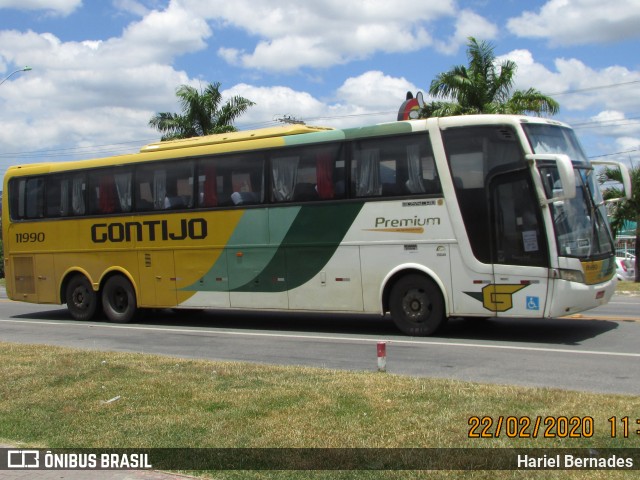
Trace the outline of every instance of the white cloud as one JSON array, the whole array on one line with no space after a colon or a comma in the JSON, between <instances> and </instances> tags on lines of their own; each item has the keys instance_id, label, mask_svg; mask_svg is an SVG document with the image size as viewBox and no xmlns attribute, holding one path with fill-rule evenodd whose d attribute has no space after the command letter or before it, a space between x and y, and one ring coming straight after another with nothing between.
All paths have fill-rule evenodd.
<instances>
[{"instance_id":1,"label":"white cloud","mask_svg":"<svg viewBox=\"0 0 640 480\"><path fill-rule=\"evenodd\" d=\"M471 10L458 10L454 1L428 2L417 0L346 2L342 0L318 0L312 4L295 0L270 1L262 0L209 1L183 0L115 0L116 9L139 17L122 31L122 35L88 41L65 41L53 34L30 31L0 30L0 71L10 71L23 65L33 65L33 71L15 76L0 87L0 142L5 152L55 148L59 145L98 145L156 138L160 135L146 125L151 115L159 111L179 111L174 89L181 84L201 85L174 65L180 57L209 47L230 64L259 70L288 72L306 68L322 69L381 53L411 52L427 46L447 55L459 51L469 35L484 40L498 37L496 26ZM261 78L232 86L223 76L202 81L223 80L225 96L241 95L257 102L239 121L240 128L253 128L273 122L274 116L290 115L317 124L344 127L394 120L407 91L425 90L424 85L415 85L395 69L383 72L379 65L360 74L342 73L343 77L352 75L321 98L286 85L286 77L276 86L259 85ZM640 80L640 71L620 66L596 69L577 59L567 58L545 66L527 50L514 50L505 56L518 62L517 88L536 87L547 94ZM608 112L621 112L629 117L640 109L640 98L632 94L635 84L556 97L562 105L561 116L570 111L583 121ZM82 2L40 2L21 0L19 5L63 6L78 8ZM237 35L224 35L238 29L243 42L249 37L254 44L234 43ZM637 130L616 131L626 138L639 138ZM431 76L429 71L416 76L428 86ZM445 34L436 37L433 29L436 22ZM16 4L9 0L0 0L0 8ZM411 56L407 55L398 60L398 69ZM5 156L0 156L1 173Z\"/></svg>"},{"instance_id":2,"label":"white cloud","mask_svg":"<svg viewBox=\"0 0 640 480\"><path fill-rule=\"evenodd\" d=\"M640 146L640 123L635 119L627 118L624 112L613 110L605 110L591 117L590 121L578 127L585 128L598 128L602 136L615 138L616 144L622 147L633 144L637 147Z\"/></svg>"},{"instance_id":3,"label":"white cloud","mask_svg":"<svg viewBox=\"0 0 640 480\"><path fill-rule=\"evenodd\" d=\"M7 8L7 9L26 10L30 11L41 10L58 15L66 16L70 14L78 8L82 6L82 0L0 0L0 9Z\"/></svg>"},{"instance_id":4,"label":"white cloud","mask_svg":"<svg viewBox=\"0 0 640 480\"><path fill-rule=\"evenodd\" d=\"M510 32L518 36L532 38L548 38L552 44L565 45L594 44L640 38L640 3L636 0L617 0L613 3L600 0L550 0L537 12L526 11L518 17L509 20L507 26Z\"/></svg>"},{"instance_id":5,"label":"white cloud","mask_svg":"<svg viewBox=\"0 0 640 480\"><path fill-rule=\"evenodd\" d=\"M638 136L632 137L622 137L616 138L616 145L618 145L620 150L625 152L636 151L640 150L640 134L636 135ZM635 165L638 165L638 161L637 159L638 155L636 152L635 158L636 156Z\"/></svg>"},{"instance_id":6,"label":"white cloud","mask_svg":"<svg viewBox=\"0 0 640 480\"><path fill-rule=\"evenodd\" d=\"M149 13L149 9L145 5L138 1L134 0L113 0L113 4L115 8L120 10L137 16L143 17Z\"/></svg>"},{"instance_id":7,"label":"white cloud","mask_svg":"<svg viewBox=\"0 0 640 480\"><path fill-rule=\"evenodd\" d=\"M446 42L440 41L436 41L436 48L443 53L448 54L454 54L464 45L468 42L468 37L473 37L479 40L490 40L496 38L498 33L498 29L495 25L473 11L467 10L463 10L456 15L456 19L454 33Z\"/></svg>"},{"instance_id":8,"label":"white cloud","mask_svg":"<svg viewBox=\"0 0 640 480\"><path fill-rule=\"evenodd\" d=\"M359 76L347 79L337 91L337 96L339 100L349 105L353 105L362 108L368 108L372 111L379 111L389 109L393 110L399 108L405 98L407 91L410 91L415 94L418 89L414 84L401 77L393 77L386 75L380 71L369 71Z\"/></svg>"},{"instance_id":9,"label":"white cloud","mask_svg":"<svg viewBox=\"0 0 640 480\"><path fill-rule=\"evenodd\" d=\"M306 92L297 91L285 86L261 87L245 84L240 84L223 91L223 96L241 95L255 102L255 106L251 107L242 118L241 124L254 128L265 122L269 122L278 117L289 116L306 121L307 123L342 128L365 124L394 121L398 110L404 99L407 91L416 92L418 88L406 79L388 76L378 71L369 71L357 77L348 78L337 90L335 97L331 100L318 99Z\"/></svg>"},{"instance_id":10,"label":"white cloud","mask_svg":"<svg viewBox=\"0 0 640 480\"><path fill-rule=\"evenodd\" d=\"M625 115L632 116L628 112L640 112L640 99L635 93L638 87L637 83L625 83L640 81L640 71L620 66L614 66L598 69L590 67L580 60L573 58L557 58L551 69L536 61L529 50L515 50L497 59L512 59L518 64L515 88L522 89L533 87L551 96L560 103L560 111L557 118L574 126L589 155L612 152L621 150L620 138L635 139L640 138L640 123L635 119L627 119Z\"/></svg>"},{"instance_id":11,"label":"white cloud","mask_svg":"<svg viewBox=\"0 0 640 480\"><path fill-rule=\"evenodd\" d=\"M281 86L264 87L241 83L223 91L223 98L239 95L251 100L256 103L242 116L240 123L256 128L262 123L269 123L278 117L289 116L300 118L315 117L325 113L324 104L307 92L297 91L289 87Z\"/></svg>"},{"instance_id":12,"label":"white cloud","mask_svg":"<svg viewBox=\"0 0 640 480\"><path fill-rule=\"evenodd\" d=\"M550 69L535 60L531 52L527 50L515 50L497 58L499 60L510 59L516 62L518 66L515 88L524 89L533 87L555 98L561 105L561 113L566 110L583 111L592 108L607 110L638 111L640 107L640 98L631 93L637 88L637 84L627 84L627 82L640 81L640 70L633 71L621 66L611 66L600 69L590 67L580 60L573 58L559 58L554 61L554 70Z\"/></svg>"},{"instance_id":13,"label":"white cloud","mask_svg":"<svg viewBox=\"0 0 640 480\"><path fill-rule=\"evenodd\" d=\"M37 65L38 70L63 70L70 76L76 71L86 70L111 72L122 68L172 62L177 56L197 51L206 47L205 39L212 34L206 22L192 13L173 4L163 11L152 11L142 19L129 25L121 36L99 41L63 42L52 33L19 32L15 30L0 31L0 58L19 64Z\"/></svg>"},{"instance_id":14,"label":"white cloud","mask_svg":"<svg viewBox=\"0 0 640 480\"><path fill-rule=\"evenodd\" d=\"M434 43L428 28L436 19L457 16L454 1L425 2L420 0L403 0L391 2L387 0L369 0L365 2L346 2L342 0L318 0L312 3L295 0L281 0L275 7L274 2L265 0L213 0L206 2L183 0L184 4L205 18L218 22L221 27L230 26L238 28L259 39L253 51L246 51L233 45L220 44L218 53L221 57L235 65L271 71L291 71L306 67L325 68L354 60L367 58L377 52L395 53L415 51Z\"/></svg>"},{"instance_id":15,"label":"white cloud","mask_svg":"<svg viewBox=\"0 0 640 480\"><path fill-rule=\"evenodd\" d=\"M21 32L13 30L0 31L0 66L30 64L34 69L4 83L0 91L0 123L4 124L0 132L0 141L5 151L24 151L27 144L30 150L56 145L85 142L98 144L123 142L130 138L151 139L158 136L146 124L155 111L173 111L177 110L175 89L178 85L192 82L186 74L175 69L171 64L178 56L196 51L206 47L205 39L212 34L207 23L196 15L173 3L163 11L151 11L139 21L130 24L123 32L122 36L95 41L63 41L52 33Z\"/></svg>"}]
</instances>

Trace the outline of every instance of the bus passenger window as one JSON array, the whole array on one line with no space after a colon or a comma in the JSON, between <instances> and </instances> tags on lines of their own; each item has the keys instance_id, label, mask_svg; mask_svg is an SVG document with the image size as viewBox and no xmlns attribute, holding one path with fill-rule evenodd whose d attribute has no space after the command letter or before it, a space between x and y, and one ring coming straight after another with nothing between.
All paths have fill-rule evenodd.
<instances>
[{"instance_id":1,"label":"bus passenger window","mask_svg":"<svg viewBox=\"0 0 640 480\"><path fill-rule=\"evenodd\" d=\"M26 218L42 218L44 215L44 178L32 178L27 180L26 187Z\"/></svg>"},{"instance_id":2,"label":"bus passenger window","mask_svg":"<svg viewBox=\"0 0 640 480\"><path fill-rule=\"evenodd\" d=\"M194 186L193 161L177 160L181 163L160 163L150 164L138 167L136 175L136 209L140 211L174 209L184 209L193 207L193 190Z\"/></svg>"},{"instance_id":3,"label":"bus passenger window","mask_svg":"<svg viewBox=\"0 0 640 480\"><path fill-rule=\"evenodd\" d=\"M323 145L288 149L277 152L271 156L271 176L272 182L271 193L273 202L304 202L342 198L345 192L344 183L344 161L341 155L341 144L333 143Z\"/></svg>"},{"instance_id":4,"label":"bus passenger window","mask_svg":"<svg viewBox=\"0 0 640 480\"><path fill-rule=\"evenodd\" d=\"M291 201L294 195L294 191L297 181L298 170L300 162L300 156L289 154L279 157L274 156L271 160L272 190L273 200L277 202Z\"/></svg>"},{"instance_id":5,"label":"bus passenger window","mask_svg":"<svg viewBox=\"0 0 640 480\"><path fill-rule=\"evenodd\" d=\"M264 199L263 193L264 175L264 162L262 154L247 156L243 156L239 158L227 158L226 160L230 170L231 193L230 198L233 205L251 205L263 203Z\"/></svg>"},{"instance_id":6,"label":"bus passenger window","mask_svg":"<svg viewBox=\"0 0 640 480\"><path fill-rule=\"evenodd\" d=\"M353 157L352 166L352 179L354 192L355 196L360 197L380 196L382 192L381 165L379 149L356 147ZM385 166L385 172L388 171L388 166Z\"/></svg>"},{"instance_id":7,"label":"bus passenger window","mask_svg":"<svg viewBox=\"0 0 640 480\"><path fill-rule=\"evenodd\" d=\"M79 175L75 175L71 180L70 186L71 190L71 214L79 216L86 214L86 199L87 181L87 177L84 173Z\"/></svg>"},{"instance_id":8,"label":"bus passenger window","mask_svg":"<svg viewBox=\"0 0 640 480\"><path fill-rule=\"evenodd\" d=\"M234 170L231 175L231 179L233 191L230 197L234 205L240 205L259 204L262 200L262 191L261 187L262 181L261 174L257 176L257 172L248 172L245 170Z\"/></svg>"},{"instance_id":9,"label":"bus passenger window","mask_svg":"<svg viewBox=\"0 0 640 480\"><path fill-rule=\"evenodd\" d=\"M164 203L166 191L166 170L155 167L146 166L138 167L136 174L136 192L135 203L137 211L159 210L164 208Z\"/></svg>"},{"instance_id":10,"label":"bus passenger window","mask_svg":"<svg viewBox=\"0 0 640 480\"><path fill-rule=\"evenodd\" d=\"M115 182L113 175L102 172L96 172L96 175L92 175L90 179L89 198L90 212L93 214L104 214L115 213L117 210L117 206Z\"/></svg>"},{"instance_id":11,"label":"bus passenger window","mask_svg":"<svg viewBox=\"0 0 640 480\"><path fill-rule=\"evenodd\" d=\"M434 194L441 193L441 188L431 150L428 136L423 134L417 135L410 135L359 141L354 143L351 170L352 192L356 197L389 197Z\"/></svg>"},{"instance_id":12,"label":"bus passenger window","mask_svg":"<svg viewBox=\"0 0 640 480\"><path fill-rule=\"evenodd\" d=\"M90 177L89 186L89 209L92 214L100 214L127 213L131 211L132 205L132 172L130 168L119 168L117 169L110 169L98 170Z\"/></svg>"},{"instance_id":13,"label":"bus passenger window","mask_svg":"<svg viewBox=\"0 0 640 480\"><path fill-rule=\"evenodd\" d=\"M191 208L193 204L193 163L189 161L182 161L179 163L166 165L165 188L164 209L180 209Z\"/></svg>"},{"instance_id":14,"label":"bus passenger window","mask_svg":"<svg viewBox=\"0 0 640 480\"><path fill-rule=\"evenodd\" d=\"M197 206L201 208L259 204L263 202L263 159L261 155L223 156L202 159L198 165L197 200Z\"/></svg>"},{"instance_id":15,"label":"bus passenger window","mask_svg":"<svg viewBox=\"0 0 640 480\"><path fill-rule=\"evenodd\" d=\"M44 178L40 177L35 177L26 179L12 180L9 187L10 205L10 214L12 219L27 219L40 218L44 216Z\"/></svg>"},{"instance_id":16,"label":"bus passenger window","mask_svg":"<svg viewBox=\"0 0 640 480\"><path fill-rule=\"evenodd\" d=\"M214 207L219 205L218 194L219 190L223 191L222 185L218 186L219 180L216 165L213 160L201 162L199 167L198 186L198 207Z\"/></svg>"},{"instance_id":17,"label":"bus passenger window","mask_svg":"<svg viewBox=\"0 0 640 480\"><path fill-rule=\"evenodd\" d=\"M50 218L53 217L58 217L66 215L68 208L65 201L65 193L62 189L62 182L60 176L47 176L45 183L46 198L45 207L46 211L45 216Z\"/></svg>"}]
</instances>

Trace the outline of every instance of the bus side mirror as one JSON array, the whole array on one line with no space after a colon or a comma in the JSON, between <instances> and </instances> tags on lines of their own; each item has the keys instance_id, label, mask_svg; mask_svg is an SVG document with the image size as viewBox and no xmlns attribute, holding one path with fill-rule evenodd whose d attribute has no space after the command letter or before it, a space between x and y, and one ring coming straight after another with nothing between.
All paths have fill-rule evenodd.
<instances>
[{"instance_id":1,"label":"bus side mirror","mask_svg":"<svg viewBox=\"0 0 640 480\"><path fill-rule=\"evenodd\" d=\"M609 199L606 200L607 203L619 202L625 199L630 201L632 197L632 193L631 178L629 172L627 168L624 164L618 162L608 161L598 161L592 160L591 164L595 166L608 166L619 169L621 176L622 183L624 190L624 197Z\"/></svg>"},{"instance_id":2,"label":"bus side mirror","mask_svg":"<svg viewBox=\"0 0 640 480\"><path fill-rule=\"evenodd\" d=\"M562 154L531 154L526 156L527 160L534 164L541 178L543 178L544 172L552 170L557 174L552 176L555 178L554 185L542 194L540 199L547 198L542 202L549 204L558 201L575 198L576 194L576 179L573 164L568 155Z\"/></svg>"}]
</instances>

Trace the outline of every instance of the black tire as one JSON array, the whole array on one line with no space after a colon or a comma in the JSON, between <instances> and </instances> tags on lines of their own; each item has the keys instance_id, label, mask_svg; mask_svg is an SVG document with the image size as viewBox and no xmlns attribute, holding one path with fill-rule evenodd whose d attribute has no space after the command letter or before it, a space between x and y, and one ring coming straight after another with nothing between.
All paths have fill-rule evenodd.
<instances>
[{"instance_id":1,"label":"black tire","mask_svg":"<svg viewBox=\"0 0 640 480\"><path fill-rule=\"evenodd\" d=\"M99 296L93 289L91 284L87 278L83 275L74 275L69 281L66 286L65 293L65 298L68 309L74 319L82 321L86 321L92 319L95 315L99 305Z\"/></svg>"},{"instance_id":2,"label":"black tire","mask_svg":"<svg viewBox=\"0 0 640 480\"><path fill-rule=\"evenodd\" d=\"M102 291L102 301L104 314L110 322L117 323L127 323L132 320L137 310L137 303L134 289L129 280L120 275L115 275L108 279Z\"/></svg>"},{"instance_id":3,"label":"black tire","mask_svg":"<svg viewBox=\"0 0 640 480\"><path fill-rule=\"evenodd\" d=\"M415 336L427 336L436 332L445 323L444 301L440 289L433 281L424 276L416 274L412 274L400 278L391 289L389 305L392 317L397 327L405 334Z\"/></svg>"}]
</instances>

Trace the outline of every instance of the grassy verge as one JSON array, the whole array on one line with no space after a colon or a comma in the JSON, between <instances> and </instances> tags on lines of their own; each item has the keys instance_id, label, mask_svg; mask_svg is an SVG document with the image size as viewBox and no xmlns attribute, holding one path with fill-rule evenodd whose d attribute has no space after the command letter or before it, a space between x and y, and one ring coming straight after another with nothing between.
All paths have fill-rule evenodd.
<instances>
[{"instance_id":1,"label":"grassy verge","mask_svg":"<svg viewBox=\"0 0 640 480\"><path fill-rule=\"evenodd\" d=\"M636 294L640 293L640 283L632 282L618 282L618 283L616 287L616 292L621 293L631 293Z\"/></svg>"},{"instance_id":2,"label":"grassy verge","mask_svg":"<svg viewBox=\"0 0 640 480\"><path fill-rule=\"evenodd\" d=\"M0 442L45 448L81 448L269 447L286 448L318 447L327 448L358 447L528 447L545 448L558 447L639 448L640 436L611 438L609 417L639 416L640 398L634 397L488 385L383 374L186 360L139 354L90 352L53 347L0 344ZM510 416L589 416L594 418L593 438L501 438L468 438L470 416ZM467 472L474 478L625 478L626 472L575 471L497 472ZM305 478L427 478L420 472L305 472ZM251 478L298 478L295 472L261 472ZM212 478L247 478L242 472L199 472ZM438 472L435 478L457 478L456 472ZM109 404L104 401L120 397Z\"/></svg>"}]
</instances>

